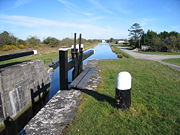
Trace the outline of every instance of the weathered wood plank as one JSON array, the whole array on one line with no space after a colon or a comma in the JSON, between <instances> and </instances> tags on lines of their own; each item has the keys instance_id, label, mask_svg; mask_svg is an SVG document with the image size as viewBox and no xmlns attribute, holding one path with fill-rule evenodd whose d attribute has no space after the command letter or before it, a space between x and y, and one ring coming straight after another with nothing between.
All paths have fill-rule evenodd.
<instances>
[{"instance_id":1,"label":"weathered wood plank","mask_svg":"<svg viewBox=\"0 0 180 135\"><path fill-rule=\"evenodd\" d=\"M90 69L91 68L87 68L77 77L76 78L76 79L72 81L73 82L69 85L73 88L77 88L76 87L79 83L84 77L88 72Z\"/></svg>"},{"instance_id":2,"label":"weathered wood plank","mask_svg":"<svg viewBox=\"0 0 180 135\"><path fill-rule=\"evenodd\" d=\"M91 77L93 73L96 69L94 66L92 69L91 67L88 71L88 72L79 83L76 87L76 88L80 89L84 89L90 77Z\"/></svg>"}]
</instances>

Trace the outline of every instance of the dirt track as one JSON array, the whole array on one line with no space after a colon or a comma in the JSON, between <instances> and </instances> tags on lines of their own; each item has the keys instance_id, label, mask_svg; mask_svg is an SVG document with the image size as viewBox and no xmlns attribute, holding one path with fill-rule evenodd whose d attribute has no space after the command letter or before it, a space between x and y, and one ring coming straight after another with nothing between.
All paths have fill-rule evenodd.
<instances>
[{"instance_id":1,"label":"dirt track","mask_svg":"<svg viewBox=\"0 0 180 135\"><path fill-rule=\"evenodd\" d=\"M157 61L163 64L170 66L172 68L180 71L180 66L173 64L167 63L161 60L164 60L162 59L176 58L180 58L180 55L162 55L148 54L138 53L131 50L129 50L124 47L117 47L120 49L130 55L137 59L145 59Z\"/></svg>"}]
</instances>

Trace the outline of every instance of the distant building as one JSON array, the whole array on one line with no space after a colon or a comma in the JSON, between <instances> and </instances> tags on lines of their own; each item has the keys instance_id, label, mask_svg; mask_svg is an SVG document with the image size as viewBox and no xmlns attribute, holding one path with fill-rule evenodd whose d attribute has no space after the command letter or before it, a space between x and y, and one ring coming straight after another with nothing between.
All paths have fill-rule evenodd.
<instances>
[{"instance_id":1,"label":"distant building","mask_svg":"<svg viewBox=\"0 0 180 135\"><path fill-rule=\"evenodd\" d=\"M117 40L118 44L129 44L128 40L118 40L118 42Z\"/></svg>"},{"instance_id":2,"label":"distant building","mask_svg":"<svg viewBox=\"0 0 180 135\"><path fill-rule=\"evenodd\" d=\"M106 41L104 40L102 40L102 43L106 43Z\"/></svg>"},{"instance_id":3,"label":"distant building","mask_svg":"<svg viewBox=\"0 0 180 135\"><path fill-rule=\"evenodd\" d=\"M141 48L141 50L146 51L150 49L150 46L144 45L142 45Z\"/></svg>"}]
</instances>

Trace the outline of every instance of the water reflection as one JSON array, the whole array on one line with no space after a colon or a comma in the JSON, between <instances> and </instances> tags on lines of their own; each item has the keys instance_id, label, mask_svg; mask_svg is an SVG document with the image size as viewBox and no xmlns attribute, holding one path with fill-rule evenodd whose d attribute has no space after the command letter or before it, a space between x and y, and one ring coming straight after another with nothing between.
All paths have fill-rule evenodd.
<instances>
[{"instance_id":1,"label":"water reflection","mask_svg":"<svg viewBox=\"0 0 180 135\"><path fill-rule=\"evenodd\" d=\"M85 63L83 64L87 63L88 60L97 59L116 59L117 57L118 56L114 53L112 51L108 43L102 43L98 45L97 46L93 48L91 48L95 50L95 54L91 56L82 62ZM50 78L51 76L51 81L49 95L49 99L53 97L57 92L60 89L59 84L59 67L55 69L54 72L51 73ZM72 70L74 69L71 69L68 73L68 81L71 82L72 80Z\"/></svg>"}]
</instances>

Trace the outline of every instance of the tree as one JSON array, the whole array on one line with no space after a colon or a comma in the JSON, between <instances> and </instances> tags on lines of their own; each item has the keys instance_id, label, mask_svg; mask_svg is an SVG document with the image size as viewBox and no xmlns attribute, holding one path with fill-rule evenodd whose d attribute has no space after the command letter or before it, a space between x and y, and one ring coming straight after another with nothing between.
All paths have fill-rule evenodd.
<instances>
[{"instance_id":1,"label":"tree","mask_svg":"<svg viewBox=\"0 0 180 135\"><path fill-rule=\"evenodd\" d=\"M59 40L55 38L51 37L49 37L47 38L42 42L52 47L58 46L59 44Z\"/></svg>"},{"instance_id":2,"label":"tree","mask_svg":"<svg viewBox=\"0 0 180 135\"><path fill-rule=\"evenodd\" d=\"M112 38L110 38L109 41L111 43L115 40Z\"/></svg>"},{"instance_id":3,"label":"tree","mask_svg":"<svg viewBox=\"0 0 180 135\"><path fill-rule=\"evenodd\" d=\"M169 33L165 31L163 33L162 31L159 35L159 37L163 40L167 39L169 37Z\"/></svg>"},{"instance_id":4,"label":"tree","mask_svg":"<svg viewBox=\"0 0 180 135\"><path fill-rule=\"evenodd\" d=\"M130 37L131 35L130 39L135 46L137 48L141 48L140 41L141 37L143 33L143 30L140 25L141 24L135 23L130 27L131 28L127 31L131 32L129 34Z\"/></svg>"},{"instance_id":5,"label":"tree","mask_svg":"<svg viewBox=\"0 0 180 135\"><path fill-rule=\"evenodd\" d=\"M17 40L17 45L26 45L26 42L24 40L20 39Z\"/></svg>"},{"instance_id":6,"label":"tree","mask_svg":"<svg viewBox=\"0 0 180 135\"><path fill-rule=\"evenodd\" d=\"M65 47L70 46L74 44L74 40L69 38L64 38L64 39L60 41L60 45L63 46L67 46ZM77 41L77 43L78 43L78 42Z\"/></svg>"},{"instance_id":7,"label":"tree","mask_svg":"<svg viewBox=\"0 0 180 135\"><path fill-rule=\"evenodd\" d=\"M36 37L31 37L26 40L27 44L35 46L39 45L41 43L40 39L39 39Z\"/></svg>"},{"instance_id":8,"label":"tree","mask_svg":"<svg viewBox=\"0 0 180 135\"><path fill-rule=\"evenodd\" d=\"M16 42L17 38L15 37L10 33L6 31L5 31L1 33L0 36L0 46L7 45L16 45Z\"/></svg>"},{"instance_id":9,"label":"tree","mask_svg":"<svg viewBox=\"0 0 180 135\"><path fill-rule=\"evenodd\" d=\"M153 39L157 39L158 35L157 33L151 30L148 30L146 36L146 41L145 39L146 45L151 46L153 45L152 41Z\"/></svg>"}]
</instances>

